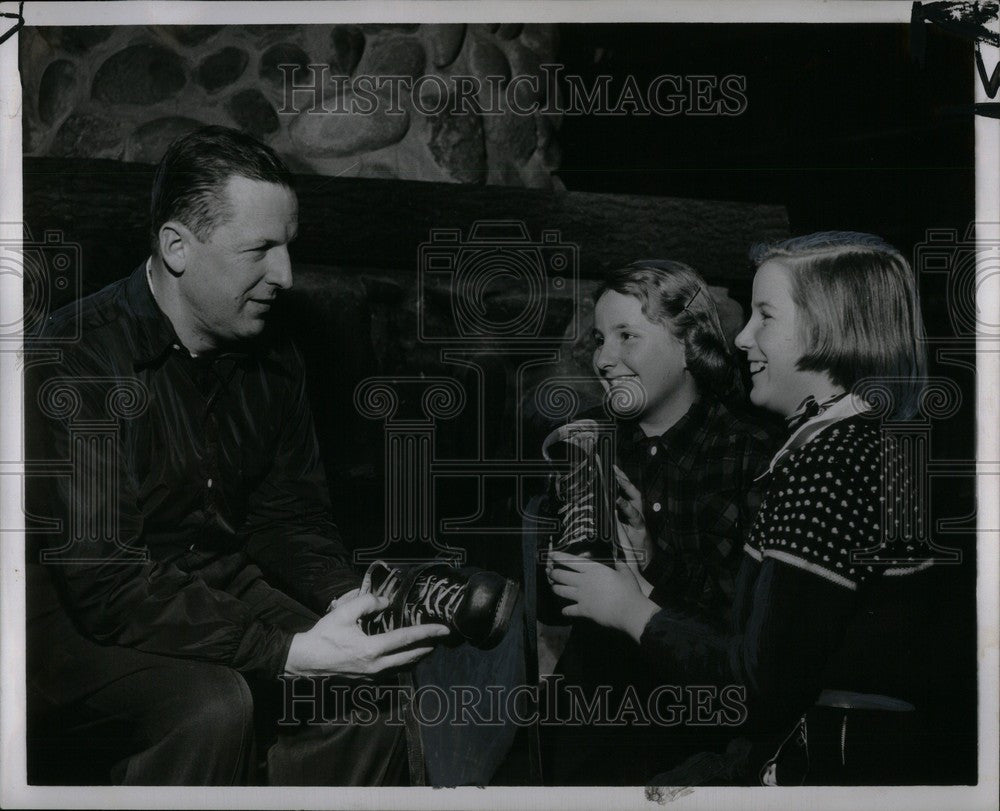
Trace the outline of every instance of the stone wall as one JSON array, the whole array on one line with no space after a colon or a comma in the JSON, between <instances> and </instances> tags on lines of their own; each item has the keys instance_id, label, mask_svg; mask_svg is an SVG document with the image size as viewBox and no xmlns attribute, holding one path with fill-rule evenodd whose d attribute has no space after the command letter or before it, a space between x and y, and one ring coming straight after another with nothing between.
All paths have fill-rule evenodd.
<instances>
[{"instance_id":1,"label":"stone wall","mask_svg":"<svg viewBox=\"0 0 1000 811\"><path fill-rule=\"evenodd\" d=\"M155 164L170 141L202 124L223 124L240 128L274 147L297 172L349 176L496 184L548 189L561 185L552 175L560 159L554 135L559 119L552 116L484 115L474 112L425 114L401 93L402 114L388 114L389 103L380 103L373 114L308 112L309 96L286 103L282 64L329 66L329 76L439 76L453 95L456 76L488 76L539 75L539 65L554 57L556 30L554 25L477 24L367 25L75 27L25 28L19 35L24 103L24 152L32 156L93 157ZM336 105L334 85L328 82L328 109Z\"/></svg>"}]
</instances>

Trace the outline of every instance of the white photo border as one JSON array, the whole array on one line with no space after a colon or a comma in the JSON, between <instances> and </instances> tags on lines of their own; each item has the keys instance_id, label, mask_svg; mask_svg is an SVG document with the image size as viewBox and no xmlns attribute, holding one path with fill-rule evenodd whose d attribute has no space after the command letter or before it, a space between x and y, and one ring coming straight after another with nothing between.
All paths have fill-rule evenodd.
<instances>
[{"instance_id":1,"label":"white photo border","mask_svg":"<svg viewBox=\"0 0 1000 811\"><path fill-rule=\"evenodd\" d=\"M559 809L650 808L644 788L570 788L406 789L42 787L26 785L25 725L24 532L4 532L0 552L0 595L2 678L0 693L0 807L125 808L475 808ZM24 3L26 25L259 24L363 22L687 22L908 23L912 4L904 0L885 2L661 2L618 0L513 2L345 2L86 2ZM845 808L869 807L926 809L994 807L998 782L998 593L1000 589L1000 533L981 529L1000 526L1000 497L994 476L978 477L978 539L979 785L972 787L785 788L778 790L743 788L698 788L672 799L677 808ZM22 221L20 84L16 35L0 46L0 224ZM979 116L976 120L976 222L994 228L978 237L1000 245L1000 120ZM977 458L1000 461L1000 355L993 344L980 339L977 349ZM22 460L22 380L17 351L0 351L0 460ZM21 515L22 478L17 462L0 461L0 515L5 529ZM0 275L0 324L20 321L22 301L20 279ZM1000 282L993 278L978 291L979 310L987 324L1000 324ZM996 48L985 48L988 72L997 62ZM17 12L17 2L1 2L0 12ZM989 101L977 77L976 102Z\"/></svg>"}]
</instances>

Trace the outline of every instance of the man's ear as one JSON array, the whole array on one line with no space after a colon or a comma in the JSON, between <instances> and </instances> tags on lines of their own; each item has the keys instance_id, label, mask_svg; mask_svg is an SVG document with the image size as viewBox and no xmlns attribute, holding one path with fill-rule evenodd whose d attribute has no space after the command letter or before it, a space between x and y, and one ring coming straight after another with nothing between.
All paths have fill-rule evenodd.
<instances>
[{"instance_id":1,"label":"man's ear","mask_svg":"<svg viewBox=\"0 0 1000 811\"><path fill-rule=\"evenodd\" d=\"M177 221L167 221L161 225L158 234L160 255L169 271L175 275L181 275L186 268L189 246L194 238L193 234L184 224Z\"/></svg>"}]
</instances>

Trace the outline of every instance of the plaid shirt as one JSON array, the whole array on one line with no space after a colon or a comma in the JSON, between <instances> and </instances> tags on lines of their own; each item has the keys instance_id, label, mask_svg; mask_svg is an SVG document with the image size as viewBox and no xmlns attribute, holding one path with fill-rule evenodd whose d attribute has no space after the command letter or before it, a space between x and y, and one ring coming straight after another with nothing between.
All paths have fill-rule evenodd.
<instances>
[{"instance_id":1,"label":"plaid shirt","mask_svg":"<svg viewBox=\"0 0 1000 811\"><path fill-rule=\"evenodd\" d=\"M642 495L646 525L657 547L643 574L654 587L652 600L700 608L725 619L733 598L736 572L740 563L744 540L759 506L762 493L756 479L766 468L779 444L779 433L745 415L736 413L717 399L706 396L696 402L676 424L658 437L646 437L636 421L621 421L618 428L617 462Z\"/></svg>"}]
</instances>

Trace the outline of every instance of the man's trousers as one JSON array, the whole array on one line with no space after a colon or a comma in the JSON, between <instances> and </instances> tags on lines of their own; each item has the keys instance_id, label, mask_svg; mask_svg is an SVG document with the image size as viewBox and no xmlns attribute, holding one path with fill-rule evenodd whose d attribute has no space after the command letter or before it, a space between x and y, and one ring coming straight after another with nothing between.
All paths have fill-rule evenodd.
<instances>
[{"instance_id":1,"label":"man's trousers","mask_svg":"<svg viewBox=\"0 0 1000 811\"><path fill-rule=\"evenodd\" d=\"M81 760L93 765L99 773L78 775L76 782L136 785L244 785L263 782L279 785L395 786L408 784L407 754L403 726L387 724L380 714L369 724L329 723L299 727L276 727L282 710L281 683L260 684L225 666L150 654L126 647L99 645L80 635L56 600L45 596L47 573L29 565L29 598L28 657L29 775L52 774L58 783L60 774L73 771ZM267 583L254 565L247 565L225 589L248 604L259 619L295 632L307 630L318 620L317 615ZM266 774L258 768L265 752L256 742L268 742Z\"/></svg>"}]
</instances>

